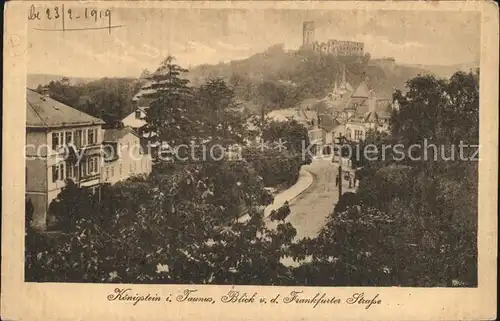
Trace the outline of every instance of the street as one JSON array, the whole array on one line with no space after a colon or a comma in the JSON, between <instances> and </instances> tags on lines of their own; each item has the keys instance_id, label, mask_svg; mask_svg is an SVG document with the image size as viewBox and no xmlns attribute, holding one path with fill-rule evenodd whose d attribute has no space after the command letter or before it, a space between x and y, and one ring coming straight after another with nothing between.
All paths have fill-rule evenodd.
<instances>
[{"instance_id":1,"label":"street","mask_svg":"<svg viewBox=\"0 0 500 321\"><path fill-rule=\"evenodd\" d=\"M313 175L313 181L309 188L308 188L290 203L291 213L285 222L290 222L297 230L297 239L308 237L312 238L316 236L324 225L326 219L333 209L338 199L338 189L335 185L335 179L338 172L338 167L336 163L332 163L330 159L313 159L312 164L302 167ZM267 221L268 228L274 228L278 223ZM347 182L343 180L343 192L349 191ZM277 203L273 207L279 207Z\"/></svg>"},{"instance_id":2,"label":"street","mask_svg":"<svg viewBox=\"0 0 500 321\"><path fill-rule=\"evenodd\" d=\"M297 238L310 237L315 237L323 226L327 217L333 210L334 205L337 201L338 197L338 190L335 184L335 179L338 167L328 159L315 159L311 164L305 167L313 176L314 179L312 185L292 202L291 207L291 213L287 220L297 229Z\"/></svg>"}]
</instances>

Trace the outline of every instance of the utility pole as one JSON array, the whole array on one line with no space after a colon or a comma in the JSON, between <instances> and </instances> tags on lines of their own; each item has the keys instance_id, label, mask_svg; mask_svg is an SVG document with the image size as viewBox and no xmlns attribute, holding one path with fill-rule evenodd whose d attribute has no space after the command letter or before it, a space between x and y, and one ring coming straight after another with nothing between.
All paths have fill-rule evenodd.
<instances>
[{"instance_id":1,"label":"utility pole","mask_svg":"<svg viewBox=\"0 0 500 321\"><path fill-rule=\"evenodd\" d=\"M341 160L342 162L341 154L339 154L339 165L338 169L339 183L339 189L338 187L339 195L338 200L340 200L342 193L342 167Z\"/></svg>"},{"instance_id":2,"label":"utility pole","mask_svg":"<svg viewBox=\"0 0 500 321\"><path fill-rule=\"evenodd\" d=\"M265 115L265 109L263 103L261 106L261 131L265 130L264 129Z\"/></svg>"},{"instance_id":3,"label":"utility pole","mask_svg":"<svg viewBox=\"0 0 500 321\"><path fill-rule=\"evenodd\" d=\"M342 193L342 152L343 138L342 136L338 138L338 147L339 145L338 152L338 160L339 158L338 165L338 189L339 195L338 200L340 200Z\"/></svg>"}]
</instances>

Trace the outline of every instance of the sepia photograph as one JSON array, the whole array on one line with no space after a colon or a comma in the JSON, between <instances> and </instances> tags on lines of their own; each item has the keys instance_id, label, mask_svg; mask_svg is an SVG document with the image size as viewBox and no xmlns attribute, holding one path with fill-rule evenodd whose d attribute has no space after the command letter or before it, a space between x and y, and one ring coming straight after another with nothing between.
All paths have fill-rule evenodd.
<instances>
[{"instance_id":1,"label":"sepia photograph","mask_svg":"<svg viewBox=\"0 0 500 321\"><path fill-rule=\"evenodd\" d=\"M352 286L477 287L478 166L480 15L475 12L448 12L444 20L441 12L383 11L345 11L189 9L124 9L92 11L32 6L30 12L45 29L35 26L28 31L26 107L26 236L25 281L30 282L54 282ZM77 15L95 15L97 30L80 30ZM65 29L48 33L47 18L56 29L65 13ZM138 15L148 19L147 27L138 25ZM461 37L449 37L451 29Z\"/></svg>"},{"instance_id":2,"label":"sepia photograph","mask_svg":"<svg viewBox=\"0 0 500 321\"><path fill-rule=\"evenodd\" d=\"M115 319L120 320L206 319L208 314L218 319L280 319L423 320L488 319L495 314L497 194L498 184L498 24L498 7L489 2L419 3L349 2L167 2L18 2L6 10L4 92L2 246L2 318L17 320ZM14 302L24 302L29 311L14 307Z\"/></svg>"}]
</instances>

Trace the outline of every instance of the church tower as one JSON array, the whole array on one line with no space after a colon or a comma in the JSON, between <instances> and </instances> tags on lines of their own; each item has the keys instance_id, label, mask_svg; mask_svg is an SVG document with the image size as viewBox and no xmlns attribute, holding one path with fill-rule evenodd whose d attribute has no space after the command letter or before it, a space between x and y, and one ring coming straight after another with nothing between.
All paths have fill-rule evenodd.
<instances>
[{"instance_id":1,"label":"church tower","mask_svg":"<svg viewBox=\"0 0 500 321\"><path fill-rule=\"evenodd\" d=\"M315 26L314 21L305 21L303 24L303 47L311 48L313 44L314 40L315 30Z\"/></svg>"}]
</instances>

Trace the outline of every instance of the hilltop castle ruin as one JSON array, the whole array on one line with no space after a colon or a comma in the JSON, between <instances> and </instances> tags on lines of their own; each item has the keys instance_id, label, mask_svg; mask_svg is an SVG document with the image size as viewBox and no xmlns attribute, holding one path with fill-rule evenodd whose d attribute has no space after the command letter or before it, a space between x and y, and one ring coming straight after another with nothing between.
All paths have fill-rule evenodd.
<instances>
[{"instance_id":1,"label":"hilltop castle ruin","mask_svg":"<svg viewBox=\"0 0 500 321\"><path fill-rule=\"evenodd\" d=\"M317 53L326 54L337 56L363 56L364 52L364 43L362 42L346 41L331 39L326 42L321 42L315 41L315 25L314 21L305 21L303 24L303 39L302 50L307 50L312 51Z\"/></svg>"}]
</instances>

